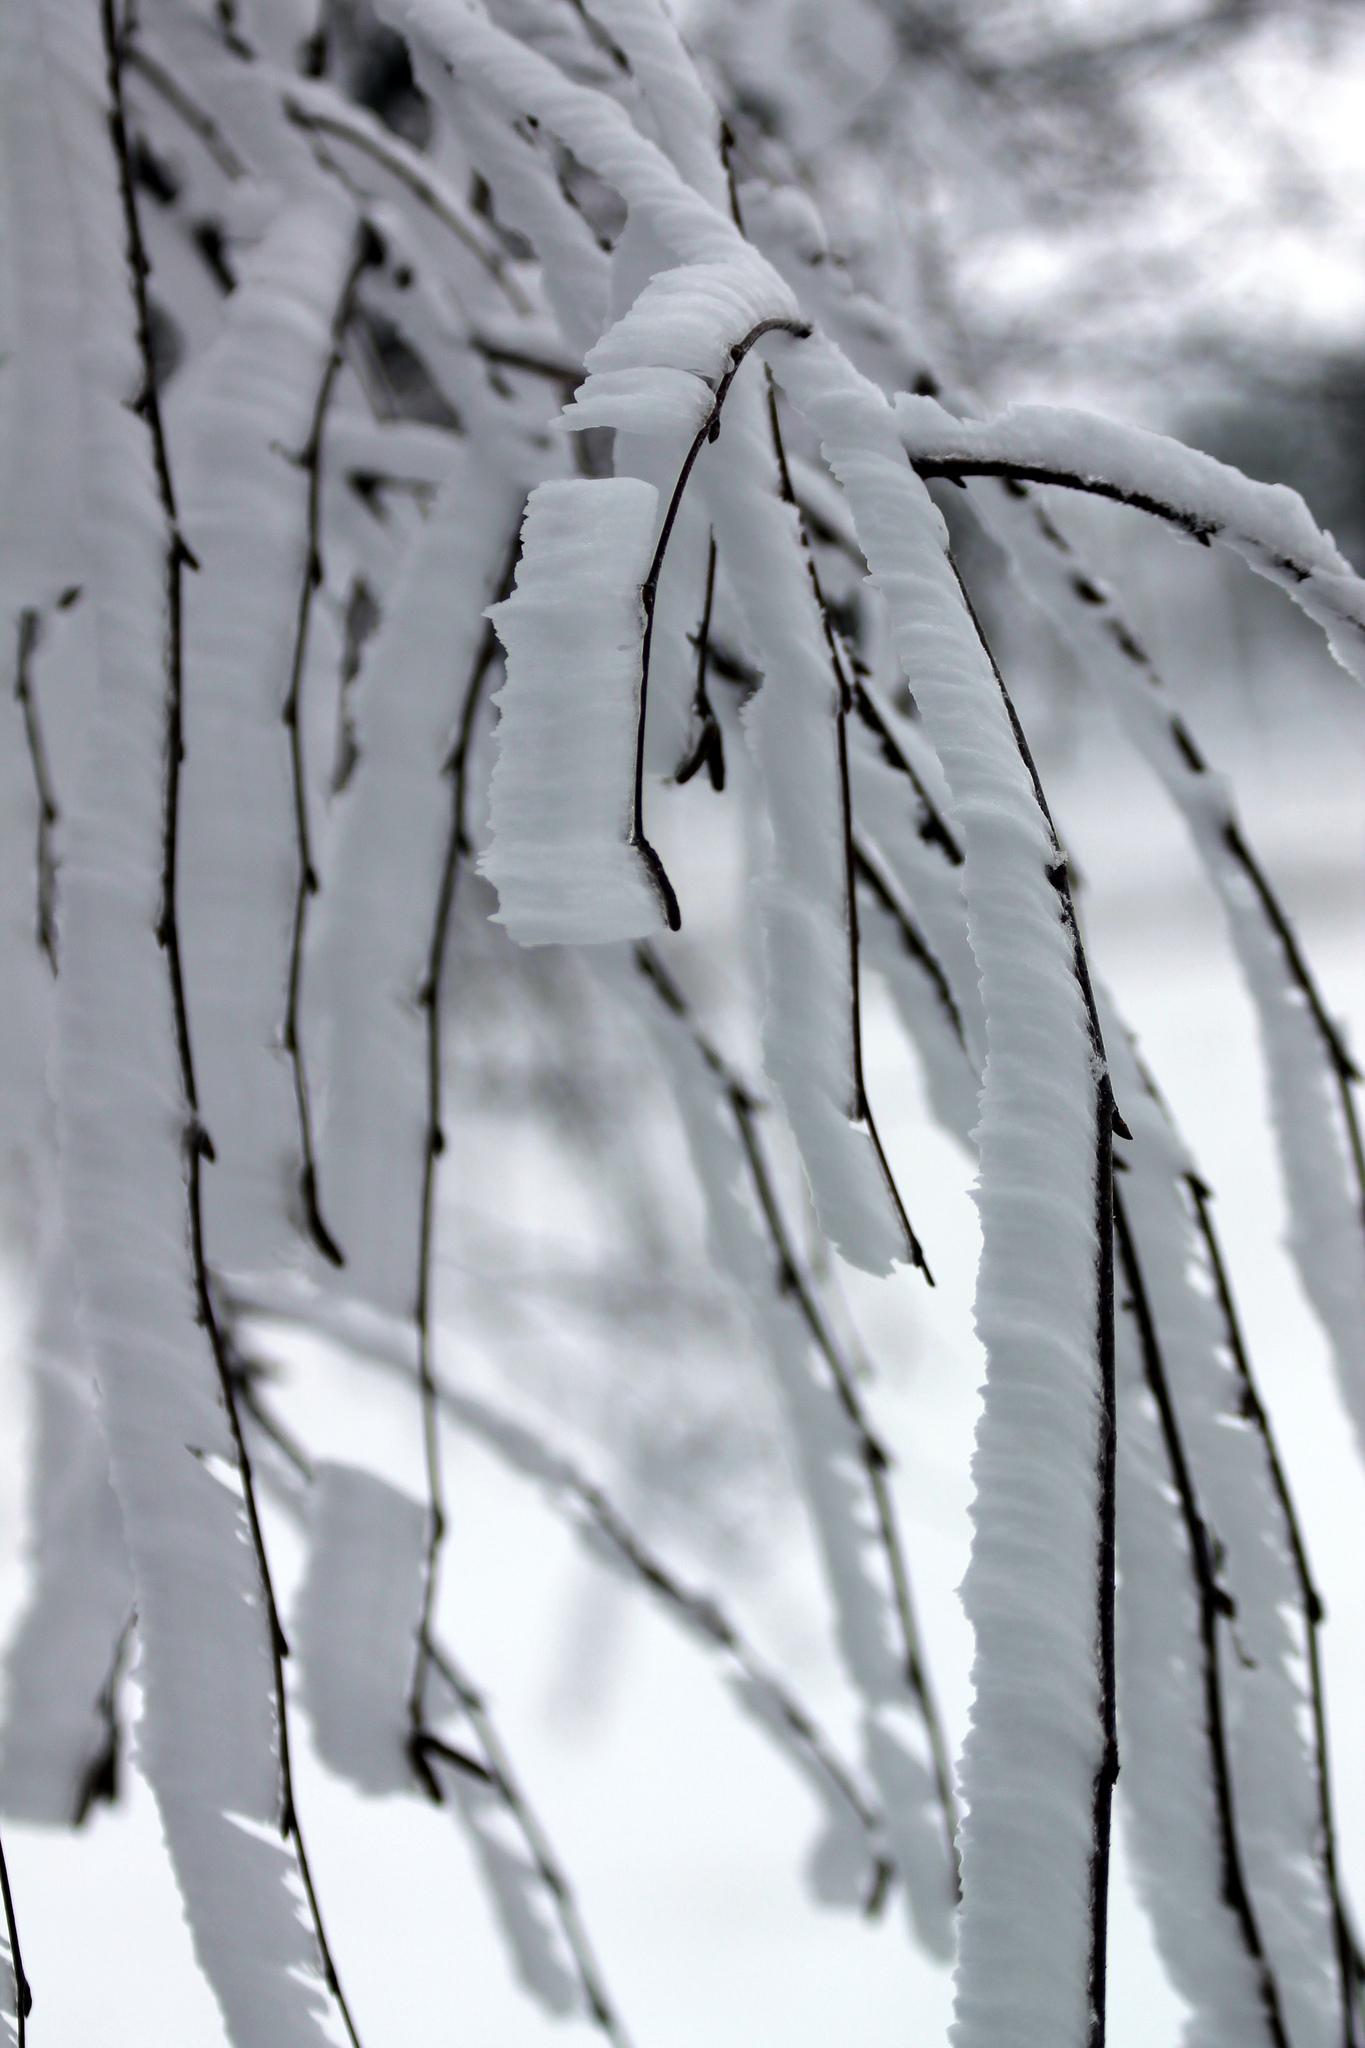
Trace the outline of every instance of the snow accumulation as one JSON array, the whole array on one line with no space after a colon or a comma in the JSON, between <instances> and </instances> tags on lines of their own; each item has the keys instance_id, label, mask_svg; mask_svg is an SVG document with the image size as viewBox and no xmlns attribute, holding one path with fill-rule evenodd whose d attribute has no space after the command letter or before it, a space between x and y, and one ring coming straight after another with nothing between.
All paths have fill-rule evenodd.
<instances>
[{"instance_id":1,"label":"snow accumulation","mask_svg":"<svg viewBox=\"0 0 1365 2048\"><path fill-rule=\"evenodd\" d=\"M652 551L658 494L642 479L612 478L555 481L539 485L528 500L515 593L489 612L507 654L506 678L495 700L500 715L490 793L490 840L480 866L499 894L498 918L521 944L600 943L650 934L664 921L660 900L640 853L630 843L637 719L639 715L644 611L641 595Z\"/></svg>"}]
</instances>

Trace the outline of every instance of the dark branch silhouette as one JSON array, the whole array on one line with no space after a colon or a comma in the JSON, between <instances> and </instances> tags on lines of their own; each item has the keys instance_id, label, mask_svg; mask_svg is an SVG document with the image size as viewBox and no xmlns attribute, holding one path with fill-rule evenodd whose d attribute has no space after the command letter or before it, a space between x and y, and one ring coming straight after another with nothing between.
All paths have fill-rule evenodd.
<instances>
[{"instance_id":1,"label":"dark branch silhouette","mask_svg":"<svg viewBox=\"0 0 1365 2048\"><path fill-rule=\"evenodd\" d=\"M327 357L316 394L307 439L297 459L306 476L306 550L297 606L289 682L281 714L287 731L297 850L297 875L288 969L283 1041L291 1066L302 1160L301 1191L305 1220L315 1245L334 1266L344 1265L344 1254L325 1223L320 1200L310 1092L300 1028L300 1005L308 907L321 885L313 857L303 745L302 699L314 595L323 583L321 520L321 474L327 414L344 358L344 345L360 278L380 257L382 245L364 220L356 228L354 248L332 318Z\"/></svg>"},{"instance_id":2,"label":"dark branch silhouette","mask_svg":"<svg viewBox=\"0 0 1365 2048\"><path fill-rule=\"evenodd\" d=\"M433 1631L446 1518L439 1431L439 1402L433 1363L432 1293L436 1195L440 1161L444 1152L442 986L461 863L470 851L468 824L469 765L477 717L499 649L492 623L486 623L459 708L453 747L441 771L450 783L450 812L424 978L419 998L426 1022L426 1126L423 1151L414 1315L428 1517L420 1617L408 1694L409 1752L413 1767L433 1798L440 1799L440 1789L425 1756L425 1694L433 1652ZM520 541L514 538L499 588L500 598L510 592Z\"/></svg>"},{"instance_id":3,"label":"dark branch silhouette","mask_svg":"<svg viewBox=\"0 0 1365 2048\"><path fill-rule=\"evenodd\" d=\"M42 621L38 612L28 607L19 614L14 695L20 708L31 769L37 813L36 838L36 896L35 929L37 942L54 976L58 970L56 911L56 864L52 838L60 817L32 680L32 662L41 637Z\"/></svg>"}]
</instances>

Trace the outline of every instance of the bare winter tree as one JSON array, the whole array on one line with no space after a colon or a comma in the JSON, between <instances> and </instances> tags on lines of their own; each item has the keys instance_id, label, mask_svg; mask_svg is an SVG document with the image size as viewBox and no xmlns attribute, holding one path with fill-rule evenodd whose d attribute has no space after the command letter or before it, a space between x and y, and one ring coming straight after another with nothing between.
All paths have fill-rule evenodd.
<instances>
[{"instance_id":1,"label":"bare winter tree","mask_svg":"<svg viewBox=\"0 0 1365 2048\"><path fill-rule=\"evenodd\" d=\"M1105 499L1274 585L1365 679L1365 588L1297 496L1154 434L1052 406L990 413L936 361L925 285L856 286L821 225L808 66L773 64L760 94L752 36L711 23L705 77L658 0L387 0L368 10L212 0L10 0L0 21L0 592L13 687L1 820L9 978L4 1140L33 1408L30 1576L9 1652L0 1799L11 1821L77 1826L116 1791L135 1668L137 1742L202 1970L237 2048L381 2039L330 1929L299 1759L374 1797L447 1806L471 1837L524 1987L624 2044L628 2025L537 1797L452 1633L450 1587L461 1549L449 1447L475 1440L684 1630L823 1804L811 1884L822 1904L904 1916L917 1944L956 1965L955 2048L1102 2048L1112 1823L1119 1770L1133 1879L1194 2042L1360 2048L1364 1972L1340 1869L1314 1575L1205 1180L1086 947L1070 863L1016 698L942 510L962 498L1166 791L1222 909L1262 1036L1297 1267L1364 1453L1365 1171L1352 1055L1232 796L1121 600L1086 559L1076 500ZM465 1378L441 1260L486 1254L505 1221L550 1215L610 1246L602 1334L646 1347L704 1315L764 1360L857 1712L836 1738L755 1634L607 1486L590 1428L554 1433ZM970 1726L947 1726L921 1636L892 1464L835 1267L932 1277L935 1235L882 1136L864 1043L874 980L940 1127L976 1161L982 1245L974 1318L986 1357L965 1607L976 1641ZM387 1379L403 1451L342 1459L312 1439L292 1375L307 1346ZM1043 58L955 15L873 9L899 55L952 69L961 91L1013 106ZM25 1911L1 1860L12 2036L41 2038L42 1992L20 1960ZM648 1488L680 1459L670 1399L641 1428ZM524 1157L496 1137L500 1100L541 1088ZM507 1276L492 1313L510 1325L546 1273ZM743 1453L718 1402L716 1469ZM302 1581L286 1603L278 1557L303 1552ZM691 1266L677 1254L680 1211L699 1219ZM1202 27L1233 35L1250 9L1222 7ZM580 1171L565 1203L550 1143Z\"/></svg>"}]
</instances>

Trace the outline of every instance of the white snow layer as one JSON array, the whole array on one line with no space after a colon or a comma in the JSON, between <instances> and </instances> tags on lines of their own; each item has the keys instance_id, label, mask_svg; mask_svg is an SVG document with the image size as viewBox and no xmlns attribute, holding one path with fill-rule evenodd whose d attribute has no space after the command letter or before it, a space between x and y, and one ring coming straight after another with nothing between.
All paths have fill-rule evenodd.
<instances>
[{"instance_id":1,"label":"white snow layer","mask_svg":"<svg viewBox=\"0 0 1365 2048\"><path fill-rule=\"evenodd\" d=\"M383 1795L412 1790L413 1776L407 1753L406 1691L415 1655L421 1605L427 1518L425 1507L370 1471L342 1463L320 1462L310 1492L310 1537L307 1572L294 1610L292 1640L302 1678L303 1703L312 1725L317 1753L329 1769L367 1795Z\"/></svg>"},{"instance_id":2,"label":"white snow layer","mask_svg":"<svg viewBox=\"0 0 1365 2048\"><path fill-rule=\"evenodd\" d=\"M954 2040L958 2048L1040 2047L1082 2038L1087 2022L1092 1795L1102 1748L1096 1649L1098 1425L1095 1065L1068 932L1049 872L1056 854L995 681L948 563L942 521L906 461L889 405L820 337L774 351L774 371L819 437L825 458L844 487L873 579L888 607L892 638L952 792L951 822L963 845L967 913L987 1023L987 1057L978 1136L983 1247L975 1314L988 1359L985 1398L975 1451L974 1550L962 1593L976 1636L973 1715L963 1757L963 1882Z\"/></svg>"},{"instance_id":3,"label":"white snow layer","mask_svg":"<svg viewBox=\"0 0 1365 2048\"><path fill-rule=\"evenodd\" d=\"M658 495L650 484L631 478L551 480L531 492L523 528L523 552L512 597L489 610L507 657L490 790L490 842L479 864L498 892L498 919L521 944L605 942L652 933L664 922L660 900L638 851L629 843L644 620L642 590L652 549Z\"/></svg>"}]
</instances>

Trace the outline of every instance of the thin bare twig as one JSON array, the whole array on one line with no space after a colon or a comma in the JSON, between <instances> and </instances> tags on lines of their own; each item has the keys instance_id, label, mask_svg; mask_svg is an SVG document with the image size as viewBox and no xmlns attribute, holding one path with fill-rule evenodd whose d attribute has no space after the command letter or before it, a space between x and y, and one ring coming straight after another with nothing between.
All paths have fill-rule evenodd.
<instances>
[{"instance_id":1,"label":"thin bare twig","mask_svg":"<svg viewBox=\"0 0 1365 2048\"><path fill-rule=\"evenodd\" d=\"M344 343L360 278L379 258L381 244L363 219L356 228L354 248L332 317L328 352L315 397L307 439L296 460L306 475L306 550L297 606L289 682L281 717L287 730L298 861L287 982L283 1038L291 1066L302 1159L301 1194L307 1228L319 1250L335 1267L345 1265L344 1254L325 1223L320 1202L310 1092L300 1029L300 1006L308 905L321 886L312 853L303 744L302 698L314 595L324 580L321 547L321 473L326 418L344 358Z\"/></svg>"},{"instance_id":2,"label":"thin bare twig","mask_svg":"<svg viewBox=\"0 0 1365 2048\"><path fill-rule=\"evenodd\" d=\"M408 1690L409 1754L413 1768L433 1798L440 1799L440 1789L426 1758L425 1692L433 1651L433 1628L446 1519L439 1430L439 1402L433 1362L432 1300L436 1194L440 1160L444 1152L442 986L461 863L470 850L467 818L470 758L477 716L499 647L492 622L486 623L459 709L454 744L442 770L450 784L450 814L420 1000L426 1021L426 1123L423 1152L414 1313L428 1515L420 1613L413 1667ZM519 545L514 536L499 590L504 597L511 587Z\"/></svg>"},{"instance_id":3,"label":"thin bare twig","mask_svg":"<svg viewBox=\"0 0 1365 2048\"><path fill-rule=\"evenodd\" d=\"M37 811L36 840L36 897L35 930L37 942L54 976L58 973L56 913L56 863L53 850L53 834L60 816L32 682L32 661L42 633L42 620L37 611L27 607L19 614L16 662L15 697L20 707L31 768Z\"/></svg>"}]
</instances>

